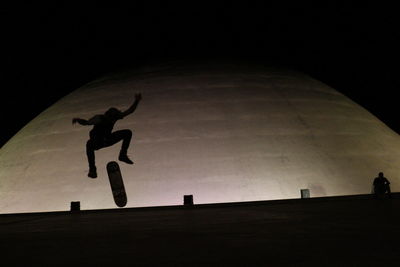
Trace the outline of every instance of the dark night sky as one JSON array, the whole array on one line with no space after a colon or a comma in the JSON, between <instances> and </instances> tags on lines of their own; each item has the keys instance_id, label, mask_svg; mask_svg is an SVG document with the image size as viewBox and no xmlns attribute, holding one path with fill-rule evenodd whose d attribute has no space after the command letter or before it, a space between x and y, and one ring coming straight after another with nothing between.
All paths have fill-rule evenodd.
<instances>
[{"instance_id":1,"label":"dark night sky","mask_svg":"<svg viewBox=\"0 0 400 267\"><path fill-rule=\"evenodd\" d=\"M147 63L173 59L193 60L206 58L213 59L238 59L270 65L279 65L302 71L340 91L369 110L395 131L400 132L400 123L397 117L397 101L396 92L400 85L397 78L399 67L399 34L396 7L373 3L354 4L350 1L332 2L325 4L305 1L250 4L244 1L240 4L217 2L206 4L201 1L187 1L183 4L171 4L166 1L143 1L147 4L77 5L59 4L55 1L52 5L19 4L0 7L1 59L1 99L0 120L1 126L0 147L24 125L60 98L89 81L106 73Z\"/></svg>"}]
</instances>

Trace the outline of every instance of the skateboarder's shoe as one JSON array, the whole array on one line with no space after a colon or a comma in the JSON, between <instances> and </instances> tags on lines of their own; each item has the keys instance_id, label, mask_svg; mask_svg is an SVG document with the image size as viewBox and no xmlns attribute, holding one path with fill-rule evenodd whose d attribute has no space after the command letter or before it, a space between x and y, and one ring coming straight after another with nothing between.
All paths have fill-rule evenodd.
<instances>
[{"instance_id":1,"label":"skateboarder's shoe","mask_svg":"<svg viewBox=\"0 0 400 267\"><path fill-rule=\"evenodd\" d=\"M96 168L90 168L89 170L88 177L93 178L97 178L97 173Z\"/></svg>"},{"instance_id":2,"label":"skateboarder's shoe","mask_svg":"<svg viewBox=\"0 0 400 267\"><path fill-rule=\"evenodd\" d=\"M119 156L119 160L128 164L133 164L133 161L130 160L126 154L120 154Z\"/></svg>"}]
</instances>

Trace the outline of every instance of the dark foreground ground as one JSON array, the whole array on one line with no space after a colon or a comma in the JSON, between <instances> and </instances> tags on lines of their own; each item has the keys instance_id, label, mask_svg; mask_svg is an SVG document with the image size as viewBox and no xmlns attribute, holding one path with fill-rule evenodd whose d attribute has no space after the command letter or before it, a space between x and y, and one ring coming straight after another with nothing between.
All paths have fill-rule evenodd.
<instances>
[{"instance_id":1,"label":"dark foreground ground","mask_svg":"<svg viewBox=\"0 0 400 267\"><path fill-rule=\"evenodd\" d=\"M392 199L376 200L367 195L360 196L244 203L171 207L83 211L76 213L63 212L32 214L0 215L0 244L1 266L169 266L364 266L399 266L400 254L400 195L396 193Z\"/></svg>"}]
</instances>

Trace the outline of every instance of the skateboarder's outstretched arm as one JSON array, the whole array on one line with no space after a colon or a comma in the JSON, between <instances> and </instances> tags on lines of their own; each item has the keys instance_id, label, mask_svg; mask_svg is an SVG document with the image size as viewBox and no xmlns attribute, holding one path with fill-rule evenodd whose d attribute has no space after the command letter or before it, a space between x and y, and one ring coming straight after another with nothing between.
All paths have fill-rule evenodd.
<instances>
[{"instance_id":1,"label":"skateboarder's outstretched arm","mask_svg":"<svg viewBox=\"0 0 400 267\"><path fill-rule=\"evenodd\" d=\"M126 111L122 112L122 117L124 117L134 112L137 107L138 103L141 101L142 97L140 93L139 94L135 94L135 100L134 102Z\"/></svg>"},{"instance_id":2,"label":"skateboarder's outstretched arm","mask_svg":"<svg viewBox=\"0 0 400 267\"><path fill-rule=\"evenodd\" d=\"M72 122L73 124L78 123L81 125L85 125L83 126L89 125L93 125L97 124L100 120L100 116L98 115L95 116L88 120L83 119L79 118L73 118Z\"/></svg>"}]
</instances>

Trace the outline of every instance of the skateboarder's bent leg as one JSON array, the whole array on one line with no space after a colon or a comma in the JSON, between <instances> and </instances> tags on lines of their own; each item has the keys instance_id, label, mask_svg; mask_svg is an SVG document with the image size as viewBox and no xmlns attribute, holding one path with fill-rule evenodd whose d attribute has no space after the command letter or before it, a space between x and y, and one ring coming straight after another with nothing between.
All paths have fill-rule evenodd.
<instances>
[{"instance_id":1,"label":"skateboarder's bent leg","mask_svg":"<svg viewBox=\"0 0 400 267\"><path fill-rule=\"evenodd\" d=\"M97 172L95 164L95 155L94 151L96 150L96 146L94 141L91 139L87 141L86 148L86 152L88 160L89 166L89 171L88 176L92 178L96 178L97 176Z\"/></svg>"},{"instance_id":2,"label":"skateboarder's bent leg","mask_svg":"<svg viewBox=\"0 0 400 267\"><path fill-rule=\"evenodd\" d=\"M123 140L119 156L119 160L129 164L133 164L133 162L129 159L127 155L127 151L129 147L132 136L132 131L128 129L124 129L126 130L121 130L113 132L110 137L107 141L107 145L112 145L120 141L121 140Z\"/></svg>"}]
</instances>

